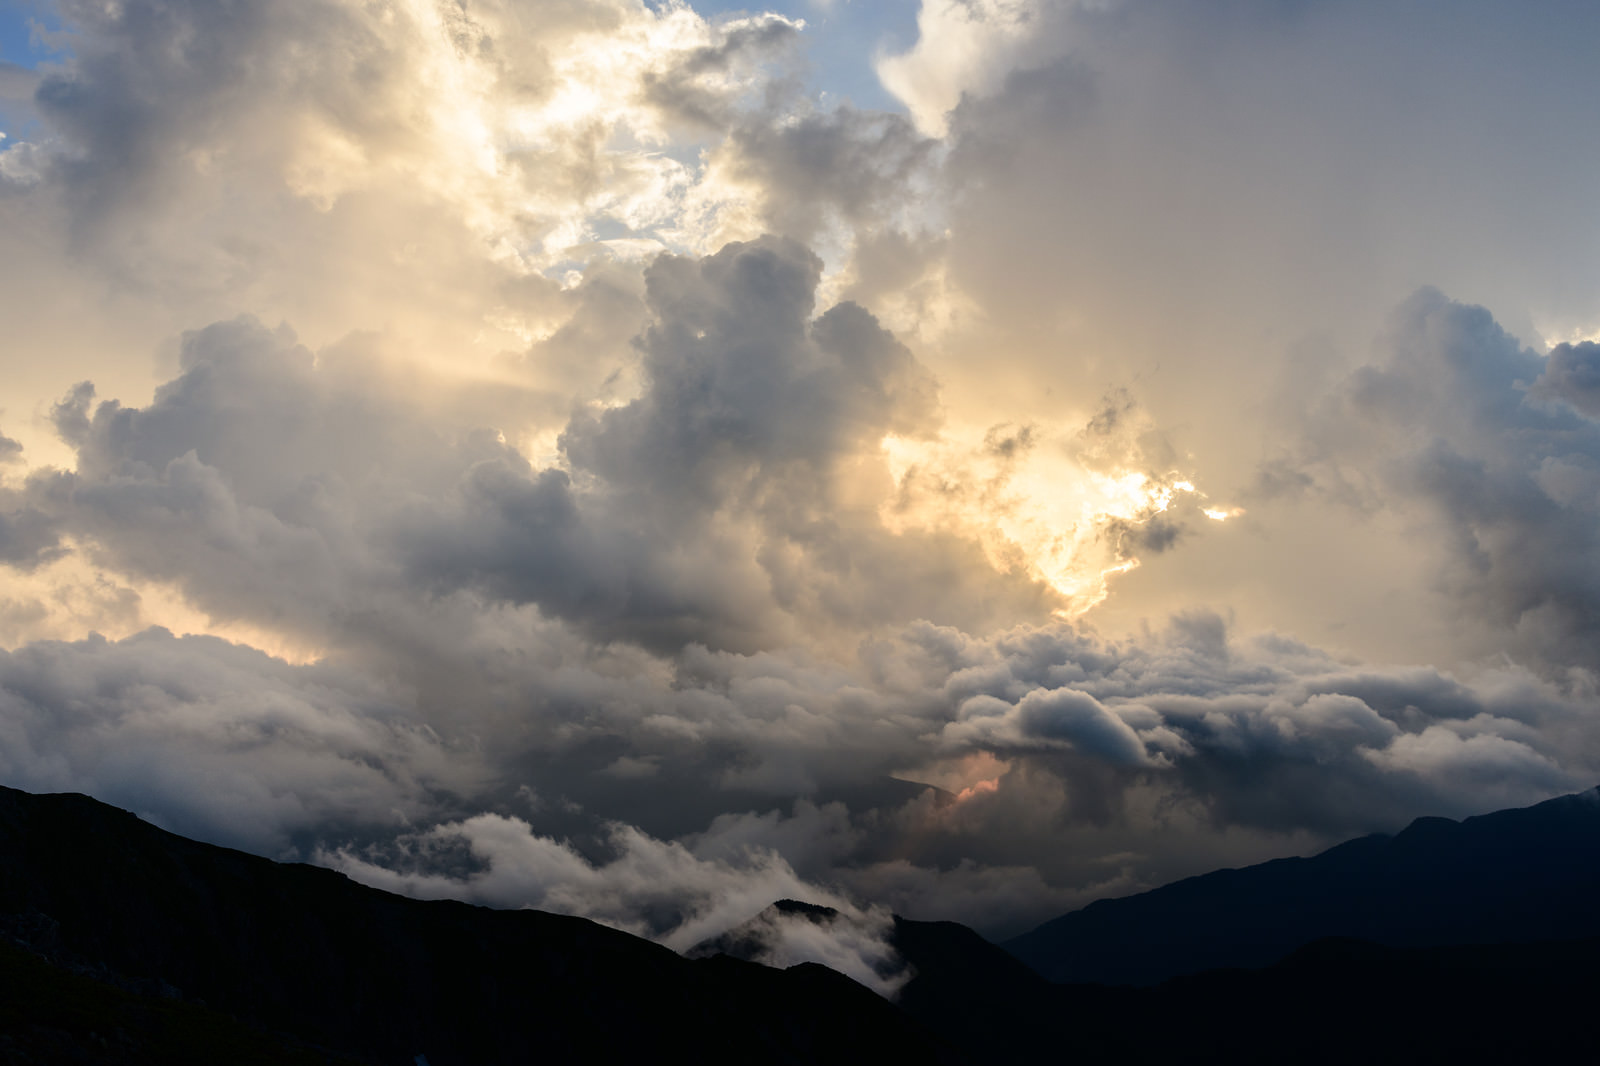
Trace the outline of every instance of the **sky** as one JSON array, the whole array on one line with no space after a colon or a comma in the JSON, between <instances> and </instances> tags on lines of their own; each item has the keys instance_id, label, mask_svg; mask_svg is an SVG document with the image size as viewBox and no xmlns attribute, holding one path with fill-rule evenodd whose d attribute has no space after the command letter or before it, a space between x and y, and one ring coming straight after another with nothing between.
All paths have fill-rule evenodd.
<instances>
[{"instance_id":1,"label":"sky","mask_svg":"<svg viewBox=\"0 0 1600 1066\"><path fill-rule=\"evenodd\" d=\"M686 949L788 896L834 905L859 919L850 944L791 946L829 960L874 957L886 913L961 921L1001 938L1094 899L1397 828L1418 815L1464 816L1588 788L1600 780L1600 238L1600 118L1587 88L1600 8L1588 2L1159 0L803 0L771 8L607 0L39 1L0 9L0 782L35 791L83 791L180 833L280 859L315 861L395 891L578 913Z\"/></svg>"}]
</instances>

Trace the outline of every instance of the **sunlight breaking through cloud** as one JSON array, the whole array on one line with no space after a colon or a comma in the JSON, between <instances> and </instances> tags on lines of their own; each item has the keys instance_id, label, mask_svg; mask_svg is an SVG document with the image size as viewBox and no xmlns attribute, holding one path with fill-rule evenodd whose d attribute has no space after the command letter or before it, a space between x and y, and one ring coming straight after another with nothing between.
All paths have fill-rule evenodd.
<instances>
[{"instance_id":1,"label":"sunlight breaking through cloud","mask_svg":"<svg viewBox=\"0 0 1600 1066\"><path fill-rule=\"evenodd\" d=\"M975 538L997 570L1021 572L1048 585L1064 599L1056 614L1066 619L1078 618L1107 599L1113 577L1138 567L1141 544L1162 550L1179 526L1160 526L1176 509L1202 496L1191 481L1178 476L1121 467L1084 447L1081 434L1002 424L990 428L975 447L972 433L959 442L948 435L929 441L888 436L882 443L897 490L879 512L891 531L932 530Z\"/></svg>"}]
</instances>

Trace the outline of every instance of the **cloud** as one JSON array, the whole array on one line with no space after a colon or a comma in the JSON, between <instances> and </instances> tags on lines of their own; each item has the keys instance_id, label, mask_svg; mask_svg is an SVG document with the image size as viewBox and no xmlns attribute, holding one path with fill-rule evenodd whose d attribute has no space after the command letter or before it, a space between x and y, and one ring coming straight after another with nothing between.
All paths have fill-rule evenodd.
<instances>
[{"instance_id":1,"label":"cloud","mask_svg":"<svg viewBox=\"0 0 1600 1066\"><path fill-rule=\"evenodd\" d=\"M944 740L948 746L959 749L972 747L1006 753L1062 747L1114 763L1137 765L1146 761L1145 746L1132 728L1088 694L1071 689L1032 689L1014 706L990 696L974 696L960 706L957 721L945 727Z\"/></svg>"},{"instance_id":2,"label":"cloud","mask_svg":"<svg viewBox=\"0 0 1600 1066\"><path fill-rule=\"evenodd\" d=\"M333 666L293 667L253 649L206 637L175 637L161 629L121 641L38 642L0 656L0 771L13 785L35 791L87 791L181 833L270 855L291 854L296 834L325 831L331 822L396 823L427 810L452 790L471 789L482 782L478 759L457 744L446 743L399 700L367 678Z\"/></svg>"},{"instance_id":3,"label":"cloud","mask_svg":"<svg viewBox=\"0 0 1600 1066\"><path fill-rule=\"evenodd\" d=\"M1568 35L1593 30L1593 11L1566 3L1530 21L1505 4L1485 3L1441 33L1443 6L1231 4L1205 14L1177 5L1126 0L1108 5L923 5L923 17L1019 26L1017 48L989 47L979 29L945 39L993 64L946 94L941 241L928 251L962 301L953 326L917 352L942 382L950 423L1087 424L1096 398L1123 387L1167 438L1185 478L1213 496L1209 508L1247 507L1220 535L1192 536L1209 522L1158 523L1139 529L1141 569L1115 578L1117 592L1089 616L1103 632L1135 635L1141 620L1196 604L1232 608L1248 628L1275 627L1373 659L1451 662L1481 652L1455 633L1454 608L1427 585L1427 546L1408 541L1401 522L1356 523L1324 501L1282 495L1260 512L1242 497L1262 458L1298 435L1305 406L1370 358L1372 340L1395 302L1424 282L1492 309L1518 338L1589 336L1600 307L1574 280L1594 273L1596 244L1574 178L1596 162L1564 132L1589 123L1565 86L1582 77L1583 59ZM1495 79L1469 79L1460 57L1477 56L1500 72ZM1541 145L1561 156L1529 174L1520 159L1545 156ZM1298 470L1279 469L1287 489Z\"/></svg>"},{"instance_id":4,"label":"cloud","mask_svg":"<svg viewBox=\"0 0 1600 1066\"><path fill-rule=\"evenodd\" d=\"M0 62L0 100L13 101L21 101L30 99L37 87L38 75L32 71L9 62Z\"/></svg>"},{"instance_id":5,"label":"cloud","mask_svg":"<svg viewBox=\"0 0 1600 1066\"><path fill-rule=\"evenodd\" d=\"M918 10L918 40L907 53L881 56L875 66L884 86L907 106L921 131L936 137L947 132L947 115L968 95L993 93L1014 69L1034 66L1061 50L1058 24L1062 10L1075 6L1040 0L928 0Z\"/></svg>"},{"instance_id":6,"label":"cloud","mask_svg":"<svg viewBox=\"0 0 1600 1066\"><path fill-rule=\"evenodd\" d=\"M421 835L402 835L388 846L408 853L425 852L463 841L482 869L463 878L400 874L348 850L319 854L319 860L365 883L418 897L463 899L503 908L531 907L584 916L685 951L732 929L760 939L763 949L756 960L780 968L811 961L827 965L888 996L909 978L888 940L893 926L886 910L863 910L834 890L806 883L774 852L751 847L732 857L704 858L680 843L659 841L623 824L610 827L611 859L592 863L568 844L533 833L527 822L493 815L481 815L463 822L441 825ZM795 898L835 909L836 914L820 923L767 909L773 900Z\"/></svg>"},{"instance_id":7,"label":"cloud","mask_svg":"<svg viewBox=\"0 0 1600 1066\"><path fill-rule=\"evenodd\" d=\"M1460 815L1582 786L1599 765L1582 678L1350 664L1281 636L1242 640L1219 614L1191 610L1137 641L1110 641L1046 618L1008 628L927 622L930 588L959 610L961 589L924 576L949 540L889 534L878 517L889 480L877 439L938 426L931 380L908 351L857 307L813 316L819 264L801 245L773 238L700 259L664 258L647 271L635 398L579 408L557 441L561 464L535 467L483 414L538 407L537 392L482 394L474 384L427 375L428 391L363 337L315 353L250 318L219 323L184 338L177 375L143 408L96 402L91 386L73 388L52 414L77 468L29 473L20 496L92 557L118 571L175 583L213 615L298 632L321 648L323 663L298 668L224 642L162 636L22 648L0 686L27 714L4 746L13 781L94 791L182 828L275 853L338 855L374 883L584 912L695 943L783 896L826 890L843 903L881 891L925 912L1008 927L1073 902L1201 870L1224 854L1246 861L1399 824L1419 809ZM1581 443L1589 420L1520 387L1543 368L1478 312L1423 293L1397 316L1391 357L1341 385L1310 471L1423 503L1455 500L1415 488L1444 445L1458 438L1535 488L1550 475L1534 430ZM86 711L66 689L32 680L40 658L77 661L51 676L102 677ZM945 793L870 784L995 759ZM834 576L854 597L786 598L783 575L814 596ZM1516 427L1522 456L1480 432L1495 417ZM796 642L820 618L854 645ZM988 435L995 454L1026 455L1021 430ZM969 566L970 587L1006 591L1005 574ZM204 783L224 771L237 779L224 803ZM876 491L850 504L865 463ZM531 811L519 797L526 786L550 801ZM460 853L492 872L457 871ZM663 918L668 896L692 902Z\"/></svg>"},{"instance_id":8,"label":"cloud","mask_svg":"<svg viewBox=\"0 0 1600 1066\"><path fill-rule=\"evenodd\" d=\"M808 110L775 122L772 113L753 115L738 123L710 156L707 183L746 203L743 221L729 211L726 225L789 236L824 248L848 263L856 246L882 234L923 234L937 229L940 212L938 189L939 146L898 114L860 111L844 104L828 111ZM909 187L925 191L915 199L905 195Z\"/></svg>"},{"instance_id":9,"label":"cloud","mask_svg":"<svg viewBox=\"0 0 1600 1066\"><path fill-rule=\"evenodd\" d=\"M762 83L759 71L764 64L793 62L789 55L797 45L800 25L776 15L769 14L758 17L732 20L724 24L719 40L689 50L669 68L644 72L641 80L644 97L672 121L710 133L723 132L740 119L739 96Z\"/></svg>"},{"instance_id":10,"label":"cloud","mask_svg":"<svg viewBox=\"0 0 1600 1066\"><path fill-rule=\"evenodd\" d=\"M1536 389L1560 398L1575 409L1589 416L1600 414L1600 346L1591 341L1578 344L1561 344L1552 349L1546 359L1544 370L1535 384Z\"/></svg>"},{"instance_id":11,"label":"cloud","mask_svg":"<svg viewBox=\"0 0 1600 1066\"><path fill-rule=\"evenodd\" d=\"M714 940L700 944L690 954L701 957L721 951L780 968L815 962L847 975L890 999L915 975L893 946L894 916L882 908L865 911L852 907L841 909L784 899Z\"/></svg>"},{"instance_id":12,"label":"cloud","mask_svg":"<svg viewBox=\"0 0 1600 1066\"><path fill-rule=\"evenodd\" d=\"M150 631L122 642L36 643L0 658L0 765L8 781L37 790L86 790L178 830L272 855L323 858L383 888L580 913L686 948L747 919L776 898L795 897L847 908L885 899L916 917L947 917L1011 931L1107 891L1133 889L1213 866L1221 854L1246 862L1366 830L1398 828L1417 808L1461 815L1577 787L1600 767L1600 754L1585 727L1585 705L1522 672L1487 675L1467 683L1426 671L1353 670L1303 647L1264 641L1192 646L1177 638L1113 647L1058 624L982 638L924 625L909 627L851 669L805 664L803 656L693 651L670 657L605 655L534 619L504 618L500 635L478 622L432 644L408 674L396 632L386 660L358 650L300 667L229 642ZM939 765L985 777L981 789L866 788L892 770L913 778Z\"/></svg>"},{"instance_id":13,"label":"cloud","mask_svg":"<svg viewBox=\"0 0 1600 1066\"><path fill-rule=\"evenodd\" d=\"M669 197L691 179L682 164L659 153L607 147L613 133L656 144L689 112L715 132L738 115L738 103L766 80L763 66L794 37L795 25L772 15L711 26L684 6L656 12L625 0L547 6L534 21L512 5L488 2L468 12L414 4L374 19L360 5L323 0L288 11L262 7L234 12L179 0L138 0L109 11L91 4L66 3L74 60L42 78L36 100L54 135L54 184L68 192L85 225L148 224L189 193L188 209L215 226L213 191L225 187L251 195L257 210L271 210L265 196L275 185L323 214L353 196L450 205L482 239L538 243L560 253L578 221L573 205L635 224L659 224L671 210ZM283 219L300 229L307 217L292 209ZM243 54L260 62L229 62Z\"/></svg>"},{"instance_id":14,"label":"cloud","mask_svg":"<svg viewBox=\"0 0 1600 1066\"><path fill-rule=\"evenodd\" d=\"M894 536L881 526L876 507L888 485L879 443L886 434L921 435L938 425L937 386L908 350L857 305L840 304L812 320L821 264L797 242L773 239L731 246L705 259L662 258L645 272L647 326L637 342L639 394L628 402L579 407L555 442L559 454L536 467L504 434L545 409L539 390L494 390L395 367L368 338L354 337L314 355L289 332L244 317L184 335L177 374L141 409L95 400L92 384L77 385L53 410L57 432L78 453L75 471L38 471L28 479L30 507L62 523L110 567L181 585L193 602L215 617L288 627L315 641L334 640L352 605L469 589L492 600L531 604L602 634L673 648L692 641L747 650L796 639L803 623L861 628L925 615L955 622L1043 606L1048 596L1022 576L985 573L972 543L931 532ZM426 401L413 390L416 372L435 383Z\"/></svg>"},{"instance_id":15,"label":"cloud","mask_svg":"<svg viewBox=\"0 0 1600 1066\"><path fill-rule=\"evenodd\" d=\"M1395 311L1377 360L1348 376L1317 410L1300 453L1282 461L1313 480L1321 492L1364 508L1399 512L1434 544L1433 574L1446 594L1469 607L1519 655L1557 668L1597 665L1592 650L1597 576L1588 563L1596 547L1597 516L1589 488L1600 462L1600 430L1583 414L1582 351L1563 345L1543 359L1505 332L1485 309L1452 302L1435 290L1423 290Z\"/></svg>"},{"instance_id":16,"label":"cloud","mask_svg":"<svg viewBox=\"0 0 1600 1066\"><path fill-rule=\"evenodd\" d=\"M33 569L64 554L56 524L47 515L27 505L13 488L0 484L0 561L9 566L26 570ZM24 451L21 443L0 433L0 468L22 464Z\"/></svg>"},{"instance_id":17,"label":"cloud","mask_svg":"<svg viewBox=\"0 0 1600 1066\"><path fill-rule=\"evenodd\" d=\"M145 395L155 382L143 354L168 347L181 332L247 311L268 322L291 321L313 349L358 330L378 331L409 359L483 373L557 334L601 293L574 299L562 286L615 265L609 289L638 285L638 248L700 249L725 205L706 181L698 144L716 142L752 111L780 122L800 91L791 78L796 25L774 15L709 22L684 5L658 9L626 0L541 5L536 19L514 3L476 3L470 12L411 3L380 13L350 0L314 0L291 11L255 4L232 12L182 0L137 0L112 8L70 1L60 5L64 59L38 74L37 120L14 129L0 160L11 387L27 391L29 405L87 376L112 395ZM546 344L520 369L560 394L543 428L557 430L575 391L598 388L622 362L570 351L581 340L615 341L622 353L638 325L620 315L598 337L592 316L555 340L569 349L559 362ZM715 126L690 132L657 90L667 84L689 91Z\"/></svg>"},{"instance_id":18,"label":"cloud","mask_svg":"<svg viewBox=\"0 0 1600 1066\"><path fill-rule=\"evenodd\" d=\"M27 571L60 556L64 552L56 523L46 514L34 508L23 505L9 511L0 511L0 562ZM0 502L15 494L0 489Z\"/></svg>"}]
</instances>

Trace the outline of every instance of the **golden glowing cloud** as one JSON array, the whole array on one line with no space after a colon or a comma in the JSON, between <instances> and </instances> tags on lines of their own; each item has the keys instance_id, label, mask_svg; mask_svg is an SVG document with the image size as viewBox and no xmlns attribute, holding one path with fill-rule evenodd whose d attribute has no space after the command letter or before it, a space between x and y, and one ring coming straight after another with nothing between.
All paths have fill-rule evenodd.
<instances>
[{"instance_id":1,"label":"golden glowing cloud","mask_svg":"<svg viewBox=\"0 0 1600 1066\"><path fill-rule=\"evenodd\" d=\"M1065 618L1077 618L1106 599L1111 577L1139 566L1127 533L1167 512L1178 497L1201 495L1190 480L1135 468L1136 453L1104 470L1105 459L1079 444L1083 437L1066 432L1003 425L990 428L976 445L971 442L978 434L957 432L929 441L889 436L882 444L897 491L879 512L890 531L939 530L970 537L979 541L992 565L1005 572L1021 571L1059 592L1065 603L1056 613Z\"/></svg>"}]
</instances>

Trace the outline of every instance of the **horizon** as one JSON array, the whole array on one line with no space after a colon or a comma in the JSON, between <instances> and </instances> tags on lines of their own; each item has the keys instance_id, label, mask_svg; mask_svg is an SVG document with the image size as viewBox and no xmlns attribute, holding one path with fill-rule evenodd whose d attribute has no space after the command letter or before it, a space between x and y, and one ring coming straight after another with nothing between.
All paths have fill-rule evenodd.
<instances>
[{"instance_id":1,"label":"horizon","mask_svg":"<svg viewBox=\"0 0 1600 1066\"><path fill-rule=\"evenodd\" d=\"M405 894L579 914L685 951L789 897L856 916L959 921L999 940L1095 900L1399 829L1418 816L1467 817L1590 789L1600 773L1600 235L1586 180L1600 162L1599 120L1581 92L1600 18L1594 4L1232 0L1200 10L1153 0L795 0L773 5L592 0L324 0L218 8L202 0L21 0L0 12L0 785L88 794L182 835L282 860L311 861Z\"/></svg>"}]
</instances>

